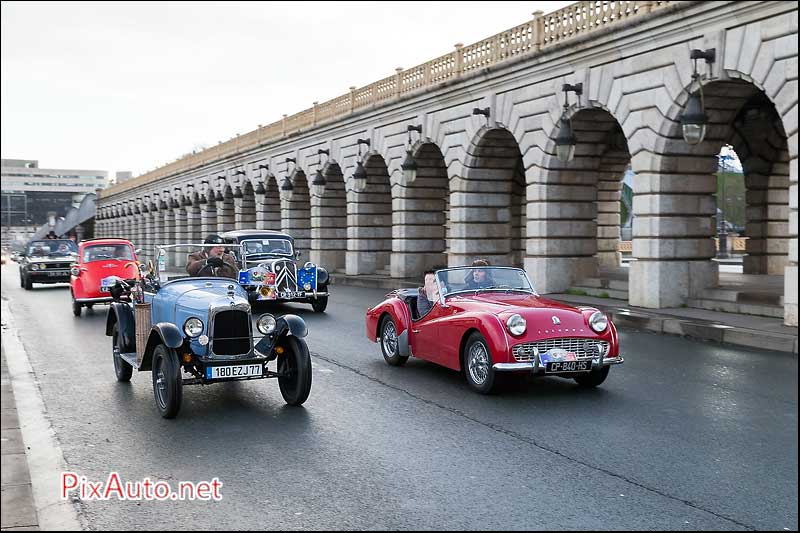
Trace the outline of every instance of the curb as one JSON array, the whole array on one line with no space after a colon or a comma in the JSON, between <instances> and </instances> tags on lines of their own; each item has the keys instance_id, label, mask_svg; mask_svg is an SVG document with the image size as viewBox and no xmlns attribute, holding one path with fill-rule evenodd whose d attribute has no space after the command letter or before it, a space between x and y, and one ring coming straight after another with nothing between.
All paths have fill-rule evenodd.
<instances>
[{"instance_id":1,"label":"curb","mask_svg":"<svg viewBox=\"0 0 800 533\"><path fill-rule=\"evenodd\" d=\"M798 354L798 335L794 335L730 325L721 322L696 318L686 318L654 312L647 313L617 306L600 304L593 300L589 302L563 294L543 295L543 296L575 305L590 305L599 309L609 315L617 326L650 331L662 334L678 335L695 339L751 348L758 348L788 353ZM411 279L396 279L375 275L350 276L340 273L332 273L331 278L333 285L391 289L420 287L420 281Z\"/></svg>"}]
</instances>

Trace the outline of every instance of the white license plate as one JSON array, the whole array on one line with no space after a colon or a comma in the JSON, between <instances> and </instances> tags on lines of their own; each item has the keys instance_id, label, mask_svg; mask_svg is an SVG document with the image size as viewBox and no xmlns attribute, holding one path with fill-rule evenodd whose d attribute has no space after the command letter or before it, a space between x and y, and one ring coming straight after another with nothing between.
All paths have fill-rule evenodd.
<instances>
[{"instance_id":1,"label":"white license plate","mask_svg":"<svg viewBox=\"0 0 800 533\"><path fill-rule=\"evenodd\" d=\"M262 376L262 365L258 364L250 364L246 365L216 366L206 368L206 379L218 379L243 377Z\"/></svg>"},{"instance_id":2,"label":"white license plate","mask_svg":"<svg viewBox=\"0 0 800 533\"><path fill-rule=\"evenodd\" d=\"M579 372L587 372L591 370L592 360L583 360L581 361L566 361L548 362L546 365L546 373L556 373Z\"/></svg>"},{"instance_id":3,"label":"white license plate","mask_svg":"<svg viewBox=\"0 0 800 533\"><path fill-rule=\"evenodd\" d=\"M286 292L281 292L279 293L279 297L283 299L290 299L302 297L304 296L304 294L300 292L284 291Z\"/></svg>"},{"instance_id":4,"label":"white license plate","mask_svg":"<svg viewBox=\"0 0 800 533\"><path fill-rule=\"evenodd\" d=\"M56 272L50 271L46 273L48 277L56 277L63 276L67 273L61 272Z\"/></svg>"},{"instance_id":5,"label":"white license plate","mask_svg":"<svg viewBox=\"0 0 800 533\"><path fill-rule=\"evenodd\" d=\"M110 277L104 278L101 281L101 287L110 287L116 284L117 279L114 275Z\"/></svg>"}]
</instances>

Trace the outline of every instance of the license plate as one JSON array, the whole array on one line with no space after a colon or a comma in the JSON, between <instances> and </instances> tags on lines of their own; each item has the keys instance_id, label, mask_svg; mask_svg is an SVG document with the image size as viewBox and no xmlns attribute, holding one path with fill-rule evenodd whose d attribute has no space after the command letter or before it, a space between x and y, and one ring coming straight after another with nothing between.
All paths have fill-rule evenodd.
<instances>
[{"instance_id":1,"label":"license plate","mask_svg":"<svg viewBox=\"0 0 800 533\"><path fill-rule=\"evenodd\" d=\"M110 292L110 288L108 287L101 287L100 290L101 293L108 293Z\"/></svg>"},{"instance_id":2,"label":"license plate","mask_svg":"<svg viewBox=\"0 0 800 533\"><path fill-rule=\"evenodd\" d=\"M546 373L584 372L587 372L591 370L591 360L586 360L584 361L562 361L548 362L546 365Z\"/></svg>"},{"instance_id":3,"label":"license plate","mask_svg":"<svg viewBox=\"0 0 800 533\"><path fill-rule=\"evenodd\" d=\"M52 272L47 272L47 276L50 277L60 277L65 275L65 273L63 272L54 272L50 271Z\"/></svg>"},{"instance_id":4,"label":"license plate","mask_svg":"<svg viewBox=\"0 0 800 533\"><path fill-rule=\"evenodd\" d=\"M290 299L299 298L304 296L304 294L300 292L285 291L279 293L279 297L283 299Z\"/></svg>"},{"instance_id":5,"label":"license plate","mask_svg":"<svg viewBox=\"0 0 800 533\"><path fill-rule=\"evenodd\" d=\"M105 288L113 286L116 282L117 278L114 276L110 277L104 278L101 281L101 288Z\"/></svg>"},{"instance_id":6,"label":"license plate","mask_svg":"<svg viewBox=\"0 0 800 533\"><path fill-rule=\"evenodd\" d=\"M262 365L258 364L250 364L246 365L216 366L206 368L206 379L212 379L232 378L243 377L262 376Z\"/></svg>"}]
</instances>

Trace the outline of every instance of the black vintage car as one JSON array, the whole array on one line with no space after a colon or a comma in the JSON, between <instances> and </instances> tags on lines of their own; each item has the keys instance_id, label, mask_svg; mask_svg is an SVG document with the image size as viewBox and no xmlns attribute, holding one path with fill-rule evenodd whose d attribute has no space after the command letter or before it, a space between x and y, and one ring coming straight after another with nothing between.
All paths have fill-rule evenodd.
<instances>
[{"instance_id":1,"label":"black vintage car","mask_svg":"<svg viewBox=\"0 0 800 533\"><path fill-rule=\"evenodd\" d=\"M19 263L20 286L27 290L31 290L34 283L69 283L71 274L70 269L77 255L78 249L76 244L72 240L64 239L42 239L30 241L26 247L25 251L20 254Z\"/></svg>"},{"instance_id":2,"label":"black vintage car","mask_svg":"<svg viewBox=\"0 0 800 533\"><path fill-rule=\"evenodd\" d=\"M311 262L295 263L300 257L300 252L294 249L294 239L288 234L276 231L262 230L239 230L226 232L219 235L228 243L239 245L230 251L235 255L239 268L239 284L247 290L251 301L260 301L297 302L310 303L315 312L324 312L328 302L329 273L326 269Z\"/></svg>"}]
</instances>

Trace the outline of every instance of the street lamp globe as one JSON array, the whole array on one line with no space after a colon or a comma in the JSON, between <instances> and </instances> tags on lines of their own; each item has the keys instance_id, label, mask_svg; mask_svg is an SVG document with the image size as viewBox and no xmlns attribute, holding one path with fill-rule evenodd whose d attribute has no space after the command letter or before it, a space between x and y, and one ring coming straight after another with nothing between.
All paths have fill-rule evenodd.
<instances>
[{"instance_id":1,"label":"street lamp globe","mask_svg":"<svg viewBox=\"0 0 800 533\"><path fill-rule=\"evenodd\" d=\"M703 141L706 133L707 121L703 105L702 92L699 94L694 94L690 96L685 109L680 118L683 137L686 143L690 145L697 145Z\"/></svg>"}]
</instances>

